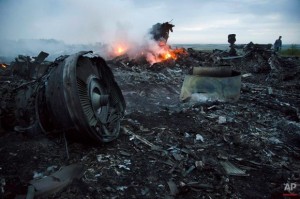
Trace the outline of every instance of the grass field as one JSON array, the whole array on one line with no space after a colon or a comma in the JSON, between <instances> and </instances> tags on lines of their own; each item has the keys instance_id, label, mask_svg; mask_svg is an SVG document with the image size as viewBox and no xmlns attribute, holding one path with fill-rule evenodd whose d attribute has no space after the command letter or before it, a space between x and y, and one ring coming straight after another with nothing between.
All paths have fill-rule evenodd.
<instances>
[{"instance_id":1,"label":"grass field","mask_svg":"<svg viewBox=\"0 0 300 199\"><path fill-rule=\"evenodd\" d=\"M294 44L291 44L289 48L281 50L280 53L281 55L286 56L296 56L300 57L300 49L296 47L298 46Z\"/></svg>"},{"instance_id":2,"label":"grass field","mask_svg":"<svg viewBox=\"0 0 300 199\"><path fill-rule=\"evenodd\" d=\"M208 51L212 51L213 49L228 50L229 50L229 44L173 44L172 47L177 47L192 48L196 50ZM279 53L279 54L283 56L296 56L300 57L300 45L298 44L285 44L281 46L283 47Z\"/></svg>"}]
</instances>

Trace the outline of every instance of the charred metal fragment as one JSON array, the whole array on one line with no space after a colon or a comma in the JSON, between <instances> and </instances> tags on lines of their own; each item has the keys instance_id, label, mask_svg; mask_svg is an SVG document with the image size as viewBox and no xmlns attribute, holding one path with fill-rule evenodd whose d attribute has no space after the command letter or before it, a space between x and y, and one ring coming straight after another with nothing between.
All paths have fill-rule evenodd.
<instances>
[{"instance_id":1,"label":"charred metal fragment","mask_svg":"<svg viewBox=\"0 0 300 199\"><path fill-rule=\"evenodd\" d=\"M186 75L181 89L180 100L184 102L188 101L201 102L214 101L235 102L239 99L240 95L241 83L241 76L240 72L232 70L227 66L220 66L218 67L194 67L193 70L192 75Z\"/></svg>"},{"instance_id":2,"label":"charred metal fragment","mask_svg":"<svg viewBox=\"0 0 300 199\"><path fill-rule=\"evenodd\" d=\"M170 31L173 32L173 27L176 26L168 22L164 22L166 23L157 23L151 27L150 32L149 32L152 37L155 41L162 42L165 44L166 44L169 37L169 33Z\"/></svg>"},{"instance_id":3,"label":"charred metal fragment","mask_svg":"<svg viewBox=\"0 0 300 199\"><path fill-rule=\"evenodd\" d=\"M230 45L229 55L232 56L237 56L237 53L235 49L235 44L234 44L236 41L236 34L229 34L228 37L228 42Z\"/></svg>"},{"instance_id":4,"label":"charred metal fragment","mask_svg":"<svg viewBox=\"0 0 300 199\"><path fill-rule=\"evenodd\" d=\"M13 79L6 81L1 72L1 84L0 88L1 100L1 125L5 128L14 128L15 131L37 133L42 132L46 133L65 132L70 136L84 140L100 142L107 142L113 140L118 136L120 128L120 121L124 115L126 105L121 91L114 79L114 77L110 69L102 58L89 52L85 51L68 56L59 57L55 62L47 63L42 62L48 54L42 52L32 62L29 57L19 56L11 66Z\"/></svg>"}]
</instances>

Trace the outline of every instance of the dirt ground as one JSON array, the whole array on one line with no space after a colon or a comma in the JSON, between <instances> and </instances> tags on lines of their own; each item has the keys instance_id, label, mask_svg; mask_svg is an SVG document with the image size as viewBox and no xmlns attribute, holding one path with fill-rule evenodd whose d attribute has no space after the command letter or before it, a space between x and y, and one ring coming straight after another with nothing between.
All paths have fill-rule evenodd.
<instances>
[{"instance_id":1,"label":"dirt ground","mask_svg":"<svg viewBox=\"0 0 300 199\"><path fill-rule=\"evenodd\" d=\"M122 122L122 128L119 138L112 142L98 146L80 143L67 139L67 147L63 136L39 136L31 137L13 132L2 133L0 139L0 182L2 198L13 198L17 196L26 195L29 182L35 175L46 176L64 166L72 164L82 164L84 169L83 175L61 191L51 194L44 198L167 198L254 198L284 198L286 183L300 183L300 128L299 118L300 96L299 76L300 60L284 58L281 63L285 63L283 71L291 71L286 78L281 78L282 73L270 77L270 73L254 73L241 62L232 63L232 67L244 74L251 73L251 76L242 77L241 99L233 103L211 102L193 104L179 102L179 95L184 77L193 65L176 62L147 67L132 64L128 65L113 61L108 62L123 93L127 105L126 114ZM300 194L300 184L297 188L289 193ZM294 64L292 69L289 63Z\"/></svg>"}]
</instances>

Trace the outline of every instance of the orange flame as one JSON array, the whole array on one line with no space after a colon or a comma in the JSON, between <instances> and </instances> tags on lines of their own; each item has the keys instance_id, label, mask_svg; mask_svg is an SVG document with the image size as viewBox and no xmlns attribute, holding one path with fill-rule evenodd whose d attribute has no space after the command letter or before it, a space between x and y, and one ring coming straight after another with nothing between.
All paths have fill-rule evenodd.
<instances>
[{"instance_id":1,"label":"orange flame","mask_svg":"<svg viewBox=\"0 0 300 199\"><path fill-rule=\"evenodd\" d=\"M120 47L117 48L117 53L120 54L122 54L124 52L124 48Z\"/></svg>"},{"instance_id":2,"label":"orange flame","mask_svg":"<svg viewBox=\"0 0 300 199\"><path fill-rule=\"evenodd\" d=\"M141 46L137 46L136 49L132 49L132 45L128 43L124 42L116 42L110 49L109 54L112 58L120 56L127 54L130 59L138 59L142 57L145 57L146 59L151 65L158 62L162 62L168 60L176 60L180 57L184 56L188 54L186 50L183 48L170 49L172 48L164 42L154 43L155 44L150 43L149 45Z\"/></svg>"},{"instance_id":3,"label":"orange flame","mask_svg":"<svg viewBox=\"0 0 300 199\"><path fill-rule=\"evenodd\" d=\"M5 64L0 64L0 65L2 68L6 68L8 66Z\"/></svg>"},{"instance_id":4,"label":"orange flame","mask_svg":"<svg viewBox=\"0 0 300 199\"><path fill-rule=\"evenodd\" d=\"M163 51L163 52L159 54L159 56L156 60L156 62L160 62L171 59L176 60L178 59L178 57L187 55L187 53L185 49L183 48L172 49L168 47Z\"/></svg>"},{"instance_id":5,"label":"orange flame","mask_svg":"<svg viewBox=\"0 0 300 199\"><path fill-rule=\"evenodd\" d=\"M165 56L164 54L164 59L166 59L173 58L170 53L171 52L166 52Z\"/></svg>"},{"instance_id":6,"label":"orange flame","mask_svg":"<svg viewBox=\"0 0 300 199\"><path fill-rule=\"evenodd\" d=\"M120 56L124 54L128 51L129 47L123 44L117 44L113 46L112 46L110 51L109 54L111 57L115 57Z\"/></svg>"}]
</instances>

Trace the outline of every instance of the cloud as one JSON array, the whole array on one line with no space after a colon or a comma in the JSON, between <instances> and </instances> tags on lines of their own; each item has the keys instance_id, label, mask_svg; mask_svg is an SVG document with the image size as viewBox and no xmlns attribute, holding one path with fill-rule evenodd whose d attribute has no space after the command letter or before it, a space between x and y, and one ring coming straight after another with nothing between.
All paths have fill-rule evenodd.
<instances>
[{"instance_id":1,"label":"cloud","mask_svg":"<svg viewBox=\"0 0 300 199\"><path fill-rule=\"evenodd\" d=\"M137 14L137 6L131 1L124 1L120 0L108 1L88 0L90 1L72 0L66 0L62 1L56 0L48 0L44 1L32 0L12 0L10 1L0 2L1 11L6 17L0 19L2 26L0 33L1 38L10 39L33 38L45 39L52 38L63 40L68 43L86 43L98 41L109 41L113 40L120 25L126 26L127 31L134 37L144 34L153 22L149 20L141 18L141 13ZM154 7L152 11L148 8L139 8L138 11L148 16L153 12L160 9Z\"/></svg>"},{"instance_id":2,"label":"cloud","mask_svg":"<svg viewBox=\"0 0 300 199\"><path fill-rule=\"evenodd\" d=\"M300 43L299 33L300 29L299 23L300 19L300 13L298 10L300 6L300 0L246 0L242 1L236 0L213 0L209 1L189 0L184 1L176 0L154 1L142 0L115 0L111 1L101 0L21 0L0 0L0 6L1 18L0 38L17 40L25 38L50 39L57 39L69 43L113 42L120 37L126 36L129 40L141 41L149 28L155 23L168 21L173 19L174 26L174 32L170 34L170 42L175 43L227 43L227 34L233 33L237 33L237 41L244 43L251 41L263 43L273 42L280 34L285 38L284 42L291 43Z\"/></svg>"}]
</instances>

